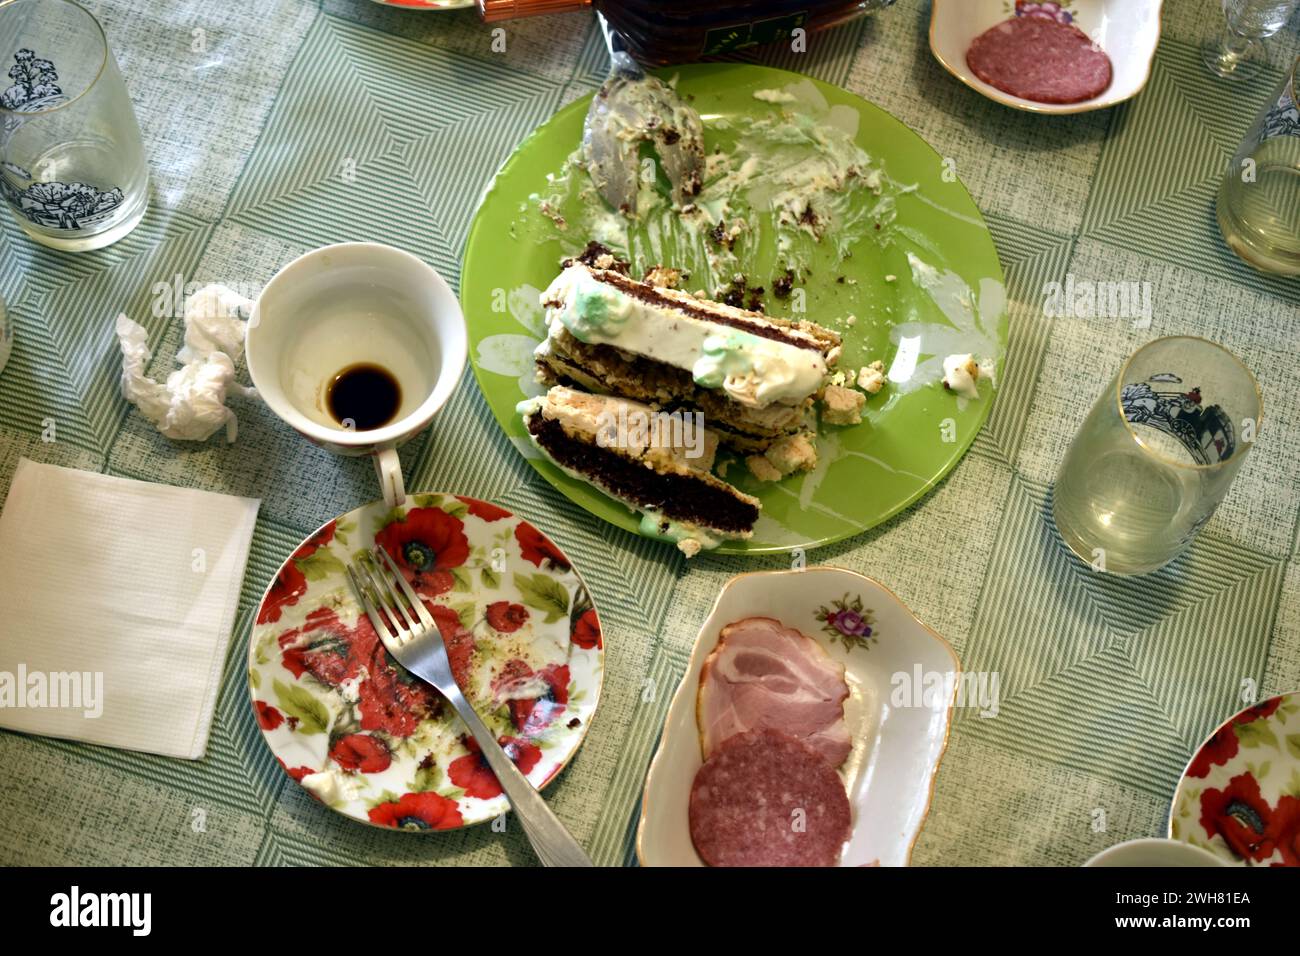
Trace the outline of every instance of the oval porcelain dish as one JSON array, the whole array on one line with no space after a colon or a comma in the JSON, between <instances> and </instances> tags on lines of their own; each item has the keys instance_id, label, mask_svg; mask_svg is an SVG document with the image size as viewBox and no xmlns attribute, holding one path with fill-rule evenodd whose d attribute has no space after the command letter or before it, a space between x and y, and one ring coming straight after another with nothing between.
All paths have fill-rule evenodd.
<instances>
[{"instance_id":1,"label":"oval porcelain dish","mask_svg":"<svg viewBox=\"0 0 1300 956\"><path fill-rule=\"evenodd\" d=\"M946 746L961 665L945 639L920 623L889 589L856 572L830 567L741 574L726 583L700 630L686 672L672 700L658 748L647 775L636 842L639 861L646 866L702 866L689 832L688 803L692 783L702 763L696 700L702 664L716 646L723 626L748 617L771 617L817 641L835 661L843 664L850 693L844 710L853 743L842 769L853 817L853 828L840 865L906 866L930 804L937 769Z\"/></svg>"},{"instance_id":2,"label":"oval porcelain dish","mask_svg":"<svg viewBox=\"0 0 1300 956\"><path fill-rule=\"evenodd\" d=\"M1056 3L1016 3L1012 0L932 0L930 43L935 58L960 81L992 100L1017 109L1044 114L1071 114L1110 107L1135 96L1147 83L1160 33L1161 0L1078 0ZM1044 103L1011 95L979 79L967 64L966 53L973 40L990 28L1014 16L1049 12L1076 26L1094 40L1109 55L1114 73L1109 87L1096 97L1069 104Z\"/></svg>"}]
</instances>

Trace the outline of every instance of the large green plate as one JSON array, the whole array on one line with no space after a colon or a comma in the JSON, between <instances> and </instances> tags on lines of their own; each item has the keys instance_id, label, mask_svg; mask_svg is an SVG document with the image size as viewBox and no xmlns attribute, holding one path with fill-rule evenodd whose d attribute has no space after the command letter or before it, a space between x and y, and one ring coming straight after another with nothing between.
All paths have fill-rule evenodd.
<instances>
[{"instance_id":1,"label":"large green plate","mask_svg":"<svg viewBox=\"0 0 1300 956\"><path fill-rule=\"evenodd\" d=\"M763 515L750 542L723 544L722 552L755 553L806 548L847 538L886 520L925 494L960 460L986 418L996 390L985 382L978 400L962 401L939 385L943 357L969 351L1000 366L1008 334L1003 277L991 237L974 202L949 163L905 125L881 109L844 90L785 71L752 65L702 64L673 70L679 92L690 96L705 121L706 145L711 148L749 119L775 107L754 98L755 91L811 82L832 109L857 111L857 143L903 188L899 192L889 243L859 243L842 262L828 240L814 254L806 287L807 316L838 330L846 340L839 368L855 368L881 358L897 378L869 400L863 425L822 431L818 469L772 484L756 482L742 465L730 469L727 478L762 500ZM530 384L529 343L541 340L542 329L532 289L543 289L559 271L559 259L581 248L588 237L558 231L529 197L547 193L547 173L557 173L580 141L588 97L566 106L527 138L502 167L484 195L469 234L462 273L461 299L469 330L471 359L479 385L500 426L546 480L581 507L621 528L636 532L639 520L626 507L565 474L533 452L515 408ZM775 270L774 251L765 260L746 264L757 278ZM828 320L851 313L858 319L850 328ZM769 297L767 307L777 315L790 303ZM913 273L909 253L934 269ZM573 223L583 210L562 207L559 212ZM679 260L667 264L697 270L699 263Z\"/></svg>"}]
</instances>

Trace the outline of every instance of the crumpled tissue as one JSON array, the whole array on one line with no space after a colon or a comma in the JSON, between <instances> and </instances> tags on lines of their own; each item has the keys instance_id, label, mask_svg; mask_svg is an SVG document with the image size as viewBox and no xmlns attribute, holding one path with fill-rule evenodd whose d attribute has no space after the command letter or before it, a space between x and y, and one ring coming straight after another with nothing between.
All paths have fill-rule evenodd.
<instances>
[{"instance_id":1,"label":"crumpled tissue","mask_svg":"<svg viewBox=\"0 0 1300 956\"><path fill-rule=\"evenodd\" d=\"M183 366L170 374L164 384L154 381L144 373L151 356L145 329L122 313L116 319L116 330L123 361L121 392L166 437L177 440L204 441L224 427L227 442L234 442L238 433L235 413L225 405L228 395L257 398L256 390L235 382L235 363L242 357L246 321L240 316L249 312L253 302L220 285L209 285L189 296L184 313L184 342L175 359Z\"/></svg>"}]
</instances>

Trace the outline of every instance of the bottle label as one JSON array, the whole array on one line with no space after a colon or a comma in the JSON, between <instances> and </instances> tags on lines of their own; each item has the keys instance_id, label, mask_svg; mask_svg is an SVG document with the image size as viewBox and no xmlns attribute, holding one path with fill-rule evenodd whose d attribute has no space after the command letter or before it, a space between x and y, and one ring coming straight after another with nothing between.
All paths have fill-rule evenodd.
<instances>
[{"instance_id":1,"label":"bottle label","mask_svg":"<svg viewBox=\"0 0 1300 956\"><path fill-rule=\"evenodd\" d=\"M807 11L802 11L795 14L715 28L706 33L702 55L714 55L724 53L755 45L764 45L790 36L793 30L804 26L808 18Z\"/></svg>"},{"instance_id":2,"label":"bottle label","mask_svg":"<svg viewBox=\"0 0 1300 956\"><path fill-rule=\"evenodd\" d=\"M1296 79L1294 71L1290 79L1283 87L1276 103L1264 117L1260 137L1261 142L1279 136L1300 136L1300 104L1297 99L1297 92L1295 88Z\"/></svg>"}]
</instances>

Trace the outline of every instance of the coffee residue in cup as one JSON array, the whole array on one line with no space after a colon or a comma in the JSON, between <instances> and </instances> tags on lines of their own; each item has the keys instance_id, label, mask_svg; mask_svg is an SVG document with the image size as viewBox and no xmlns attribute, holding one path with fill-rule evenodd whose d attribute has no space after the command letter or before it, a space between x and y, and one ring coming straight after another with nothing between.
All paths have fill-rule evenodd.
<instances>
[{"instance_id":1,"label":"coffee residue in cup","mask_svg":"<svg viewBox=\"0 0 1300 956\"><path fill-rule=\"evenodd\" d=\"M343 368L331 379L326 391L326 404L330 413L341 425L359 431L371 430L390 423L395 417L401 404L401 386L388 369L372 363L356 363Z\"/></svg>"}]
</instances>

